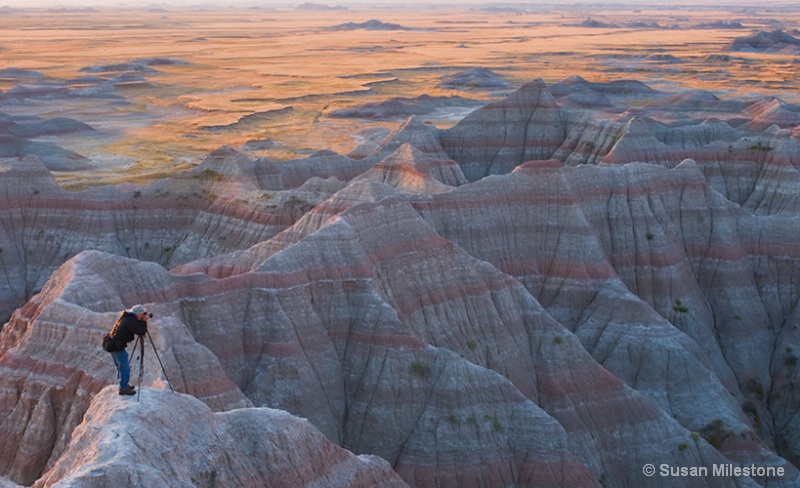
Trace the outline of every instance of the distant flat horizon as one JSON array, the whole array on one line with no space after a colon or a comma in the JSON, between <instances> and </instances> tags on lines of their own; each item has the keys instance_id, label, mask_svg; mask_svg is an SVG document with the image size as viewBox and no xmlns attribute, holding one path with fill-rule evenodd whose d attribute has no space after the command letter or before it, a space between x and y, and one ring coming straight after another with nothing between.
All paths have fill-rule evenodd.
<instances>
[{"instance_id":1,"label":"distant flat horizon","mask_svg":"<svg viewBox=\"0 0 800 488\"><path fill-rule=\"evenodd\" d=\"M499 3L489 0L415 0L384 2L373 0L312 1L260 0L164 0L149 2L145 4L137 4L122 0L26 0L24 6L0 3L0 8L68 8L109 7L150 8L164 6L196 6L245 7L263 6L291 8L306 3L333 6L372 6L384 8L388 6L400 7L405 6L470 5L503 6L558 5L562 7L571 4L596 4L597 0L570 0L566 3L553 0L526 1L522 0ZM704 1L680 0L665 6L663 0L614 0L608 4L633 5L647 5L668 7L673 6L698 5L722 5L764 7L755 4L750 0L730 0ZM794 4L792 2L779 2L773 2L774 6Z\"/></svg>"}]
</instances>

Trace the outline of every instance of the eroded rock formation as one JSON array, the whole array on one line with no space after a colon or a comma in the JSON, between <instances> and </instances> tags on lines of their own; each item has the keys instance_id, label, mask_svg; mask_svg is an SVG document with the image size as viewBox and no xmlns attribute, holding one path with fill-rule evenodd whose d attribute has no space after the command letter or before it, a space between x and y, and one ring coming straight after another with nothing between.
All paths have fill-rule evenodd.
<instances>
[{"instance_id":1,"label":"eroded rock formation","mask_svg":"<svg viewBox=\"0 0 800 488\"><path fill-rule=\"evenodd\" d=\"M51 119L43 119L36 117L14 117L0 112L0 158L10 158L23 157L27 155L37 155L49 169L65 171L83 170L91 168L86 158L74 152L62 148L52 143L34 139L48 136L87 133L94 131L91 127L78 121L62 117L58 117ZM5 94L0 93L0 101L8 97L19 96L20 85Z\"/></svg>"},{"instance_id":2,"label":"eroded rock formation","mask_svg":"<svg viewBox=\"0 0 800 488\"><path fill-rule=\"evenodd\" d=\"M761 31L748 37L738 37L732 41L725 49L727 51L741 51L770 52L786 54L797 54L800 50L800 39L797 38L779 29L769 32Z\"/></svg>"},{"instance_id":3,"label":"eroded rock formation","mask_svg":"<svg viewBox=\"0 0 800 488\"><path fill-rule=\"evenodd\" d=\"M141 394L141 401L135 403L119 397L112 387L107 387L94 398L80 425L76 427L69 447L59 460L34 486L39 487L68 485L123 486L270 486L278 487L335 486L358 488L407 486L385 461L375 456L357 456L329 442L309 423L282 411L269 409L241 409L217 414L192 396L170 394L163 390L145 389Z\"/></svg>"},{"instance_id":4,"label":"eroded rock formation","mask_svg":"<svg viewBox=\"0 0 800 488\"><path fill-rule=\"evenodd\" d=\"M723 100L705 91L670 95L631 81L595 83L572 77L553 87L536 80L504 100L480 108L450 130L438 130L412 118L394 133L345 157L328 152L280 164L222 148L189 174L145 188L126 186L71 193L61 191L38 160L5 161L2 180L4 307L13 314L0 335L0 450L0 475L16 483L54 486L117 473L119 450L97 455L114 431L133 430L147 440L126 453L143 459L179 438L191 448L168 457L142 461L128 480L150 480L171 469L176 480L230 482L258 485L267 477L307 486L403 486L684 486L685 479L643 476L644 464L706 467L726 463L780 467L786 474L768 479L716 476L692 479L692 486L796 486L800 453L797 377L800 315L797 144L794 106L763 100ZM142 403L113 395L114 369L97 342L121 308L144 302L157 313L150 332L177 394L166 393L166 380L154 355L146 356ZM201 419L204 430L151 432L142 419L151 416L168 426L189 415ZM282 471L281 458L304 469Z\"/></svg>"}]
</instances>

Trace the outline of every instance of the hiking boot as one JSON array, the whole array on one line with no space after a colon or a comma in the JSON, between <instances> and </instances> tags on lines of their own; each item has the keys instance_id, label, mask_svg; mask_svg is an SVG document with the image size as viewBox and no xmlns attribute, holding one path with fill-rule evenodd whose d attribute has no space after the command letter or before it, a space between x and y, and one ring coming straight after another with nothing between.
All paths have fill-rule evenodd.
<instances>
[{"instance_id":1,"label":"hiking boot","mask_svg":"<svg viewBox=\"0 0 800 488\"><path fill-rule=\"evenodd\" d=\"M134 387L133 386L129 386L125 389L120 389L119 391L119 395L134 395L136 392Z\"/></svg>"}]
</instances>

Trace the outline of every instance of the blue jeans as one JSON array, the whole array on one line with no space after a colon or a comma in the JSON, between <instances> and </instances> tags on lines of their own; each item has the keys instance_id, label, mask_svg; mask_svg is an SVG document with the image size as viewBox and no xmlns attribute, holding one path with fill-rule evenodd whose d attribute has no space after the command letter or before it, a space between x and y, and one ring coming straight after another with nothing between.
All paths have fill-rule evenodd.
<instances>
[{"instance_id":1,"label":"blue jeans","mask_svg":"<svg viewBox=\"0 0 800 488\"><path fill-rule=\"evenodd\" d=\"M127 389L129 385L130 375L130 367L129 358L126 348L121 351L113 352L111 354L115 364L119 381L120 389Z\"/></svg>"}]
</instances>

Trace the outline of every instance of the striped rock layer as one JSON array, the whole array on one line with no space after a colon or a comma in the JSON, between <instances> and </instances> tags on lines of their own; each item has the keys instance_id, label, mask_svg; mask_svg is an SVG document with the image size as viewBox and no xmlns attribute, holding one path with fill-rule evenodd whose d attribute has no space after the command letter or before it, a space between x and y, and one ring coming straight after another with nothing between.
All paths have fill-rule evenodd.
<instances>
[{"instance_id":1,"label":"striped rock layer","mask_svg":"<svg viewBox=\"0 0 800 488\"><path fill-rule=\"evenodd\" d=\"M797 378L800 310L795 127L777 124L762 129L741 119L764 120L777 112L773 103L724 101L705 93L665 94L635 82L591 83L572 77L555 86L533 81L508 98L477 110L453 128L442 132L413 119L357 158L325 153L280 165L222 148L191 173L147 188L124 186L69 194L58 188L37 160L5 161L2 180L4 306L13 313L0 334L0 476L24 485L67 486L120 470L115 454L98 454L111 440L103 430L135 432L145 439L123 452L140 460L128 482L168 478L176 485L221 482L260 486L266 477L297 485L368 486L686 486L686 479L644 475L644 464L707 468L726 463L778 467L786 474L768 479L719 475L692 479L692 486L796 486L800 453ZM146 347L140 407L113 394L114 368L97 343L121 309L142 302L155 312L150 334L159 357ZM179 418L199 418L205 429L188 433ZM171 457L158 457L176 444L194 446Z\"/></svg>"}]
</instances>

